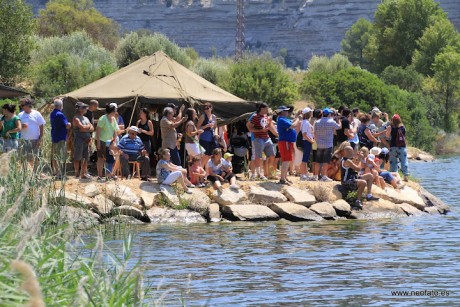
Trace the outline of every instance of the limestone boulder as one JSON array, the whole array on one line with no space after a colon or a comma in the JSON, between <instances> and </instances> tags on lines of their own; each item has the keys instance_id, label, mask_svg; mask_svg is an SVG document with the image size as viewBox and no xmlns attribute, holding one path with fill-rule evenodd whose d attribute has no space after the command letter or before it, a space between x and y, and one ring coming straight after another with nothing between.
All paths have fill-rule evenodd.
<instances>
[{"instance_id":1,"label":"limestone boulder","mask_svg":"<svg viewBox=\"0 0 460 307\"><path fill-rule=\"evenodd\" d=\"M209 206L208 219L211 222L219 222L221 221L221 217L220 208L219 204L215 203L211 203Z\"/></svg>"},{"instance_id":2,"label":"limestone boulder","mask_svg":"<svg viewBox=\"0 0 460 307\"><path fill-rule=\"evenodd\" d=\"M228 189L223 189L222 193L216 191L213 196L214 200L215 201L220 205L226 206L229 205L238 204L245 200L247 200L247 196L245 192L241 189L236 190L226 188Z\"/></svg>"},{"instance_id":3,"label":"limestone boulder","mask_svg":"<svg viewBox=\"0 0 460 307\"><path fill-rule=\"evenodd\" d=\"M209 208L210 203L211 205L211 200L201 189L193 188L195 189L191 189L192 193L193 194L187 194L185 193L179 197L188 203L188 209L192 210L197 212L203 216L208 216Z\"/></svg>"},{"instance_id":4,"label":"limestone boulder","mask_svg":"<svg viewBox=\"0 0 460 307\"><path fill-rule=\"evenodd\" d=\"M97 196L95 195L99 195L101 192L100 188L94 184L88 184L87 186L86 184L84 191L84 195L91 198Z\"/></svg>"},{"instance_id":5,"label":"limestone boulder","mask_svg":"<svg viewBox=\"0 0 460 307\"><path fill-rule=\"evenodd\" d=\"M384 190L380 189L374 185L372 191L375 196L376 196L389 201L396 204L406 203L411 205L422 211L426 206L424 201L418 192L410 187L406 186L399 190L394 189L389 187Z\"/></svg>"},{"instance_id":6,"label":"limestone boulder","mask_svg":"<svg viewBox=\"0 0 460 307\"><path fill-rule=\"evenodd\" d=\"M102 214L106 214L110 213L113 208L115 207L115 203L103 195L101 194L97 194L92 200L93 208L97 210L98 212Z\"/></svg>"},{"instance_id":7,"label":"limestone boulder","mask_svg":"<svg viewBox=\"0 0 460 307\"><path fill-rule=\"evenodd\" d=\"M116 183L106 185L106 193L107 197L113 201L117 206L130 206L134 207L138 209L143 209L141 202L141 200L129 187Z\"/></svg>"},{"instance_id":8,"label":"limestone boulder","mask_svg":"<svg viewBox=\"0 0 460 307\"><path fill-rule=\"evenodd\" d=\"M343 217L349 217L351 213L351 206L345 200L341 199L339 199L332 203L332 205L338 216Z\"/></svg>"},{"instance_id":9,"label":"limestone boulder","mask_svg":"<svg viewBox=\"0 0 460 307\"><path fill-rule=\"evenodd\" d=\"M310 193L307 189L303 189L303 190L292 186L288 186L283 190L283 194L287 197L290 202L300 205L308 207L317 202L315 196Z\"/></svg>"},{"instance_id":10,"label":"limestone boulder","mask_svg":"<svg viewBox=\"0 0 460 307\"><path fill-rule=\"evenodd\" d=\"M78 229L89 229L100 224L100 219L99 215L87 209L75 207L64 205L60 209L59 221L65 223L71 224L74 227Z\"/></svg>"},{"instance_id":11,"label":"limestone boulder","mask_svg":"<svg viewBox=\"0 0 460 307\"><path fill-rule=\"evenodd\" d=\"M388 218L407 217L407 214L402 210L400 206L384 199L377 200L379 201L364 202L362 210L353 210L350 216L351 218L362 219L381 219Z\"/></svg>"},{"instance_id":12,"label":"limestone boulder","mask_svg":"<svg viewBox=\"0 0 460 307\"><path fill-rule=\"evenodd\" d=\"M133 225L139 224L143 224L145 223L138 219L132 216L122 215L117 215L103 220L103 223L106 224L135 224Z\"/></svg>"},{"instance_id":13,"label":"limestone boulder","mask_svg":"<svg viewBox=\"0 0 460 307\"><path fill-rule=\"evenodd\" d=\"M403 204L396 204L409 216L419 216L426 215L426 213L422 211L419 210L413 206L410 205L405 203L401 203Z\"/></svg>"},{"instance_id":14,"label":"limestone boulder","mask_svg":"<svg viewBox=\"0 0 460 307\"><path fill-rule=\"evenodd\" d=\"M287 200L286 196L284 196L281 192L272 190L268 190L262 187L255 185L254 185L250 187L249 197L248 195L249 200L253 203L262 204L269 204L282 202L286 202Z\"/></svg>"},{"instance_id":15,"label":"limestone boulder","mask_svg":"<svg viewBox=\"0 0 460 307\"><path fill-rule=\"evenodd\" d=\"M83 195L65 191L66 190L56 190L52 196L59 204L64 205L69 205L74 207L86 209L90 209L93 207L93 203L91 199Z\"/></svg>"},{"instance_id":16,"label":"limestone boulder","mask_svg":"<svg viewBox=\"0 0 460 307\"><path fill-rule=\"evenodd\" d=\"M222 213L224 217L230 220L251 221L257 221L276 220L280 218L276 213L266 206L254 204L249 205L228 205L222 207Z\"/></svg>"},{"instance_id":17,"label":"limestone boulder","mask_svg":"<svg viewBox=\"0 0 460 307\"><path fill-rule=\"evenodd\" d=\"M161 199L167 203L172 206L176 206L179 205L179 198L177 194L175 189L171 186L167 185L160 185L160 194L157 195L156 200Z\"/></svg>"},{"instance_id":18,"label":"limestone boulder","mask_svg":"<svg viewBox=\"0 0 460 307\"><path fill-rule=\"evenodd\" d=\"M131 216L142 221L146 222L150 222L148 215L144 215L144 212L135 207L123 205L123 206L114 207L111 211L112 215L124 215Z\"/></svg>"},{"instance_id":19,"label":"limestone boulder","mask_svg":"<svg viewBox=\"0 0 460 307\"><path fill-rule=\"evenodd\" d=\"M152 207L151 209L147 210L146 214L147 214L152 224L153 223L186 223L188 224L193 223L207 223L206 219L198 213L190 210L177 210L169 208L159 207Z\"/></svg>"},{"instance_id":20,"label":"limestone boulder","mask_svg":"<svg viewBox=\"0 0 460 307\"><path fill-rule=\"evenodd\" d=\"M420 194L426 205L426 207L436 207L441 214L446 214L450 211L450 207L447 205L440 199L432 194L422 187L420 187Z\"/></svg>"},{"instance_id":21,"label":"limestone boulder","mask_svg":"<svg viewBox=\"0 0 460 307\"><path fill-rule=\"evenodd\" d=\"M328 220L332 220L336 219L337 215L337 214L334 208L331 203L325 202L320 202L322 203L317 203L312 205L309 209L310 209L317 214L323 218Z\"/></svg>"},{"instance_id":22,"label":"limestone boulder","mask_svg":"<svg viewBox=\"0 0 460 307\"><path fill-rule=\"evenodd\" d=\"M143 182L140 186L140 191L141 189L140 195L141 201L143 205L147 210L154 206L155 202L160 192L160 188L158 184Z\"/></svg>"},{"instance_id":23,"label":"limestone boulder","mask_svg":"<svg viewBox=\"0 0 460 307\"><path fill-rule=\"evenodd\" d=\"M292 202L287 202L283 203L278 203L270 204L269 207L272 210L282 218L292 221L319 221L323 220L323 218L311 210L302 205L297 204Z\"/></svg>"},{"instance_id":24,"label":"limestone boulder","mask_svg":"<svg viewBox=\"0 0 460 307\"><path fill-rule=\"evenodd\" d=\"M436 215L440 214L440 213L437 207L433 206L431 207L426 207L424 208L424 212L425 212L432 215Z\"/></svg>"}]
</instances>

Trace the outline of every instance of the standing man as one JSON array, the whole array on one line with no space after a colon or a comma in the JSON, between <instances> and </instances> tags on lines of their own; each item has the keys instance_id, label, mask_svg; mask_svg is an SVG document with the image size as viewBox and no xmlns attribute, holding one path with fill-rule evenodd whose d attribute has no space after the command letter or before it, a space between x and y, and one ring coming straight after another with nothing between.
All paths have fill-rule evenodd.
<instances>
[{"instance_id":1,"label":"standing man","mask_svg":"<svg viewBox=\"0 0 460 307\"><path fill-rule=\"evenodd\" d=\"M65 174L65 167L67 152L66 145L67 135L67 131L70 129L71 125L62 111L63 107L63 103L61 99L54 99L54 109L50 115L52 148L51 149L51 165L53 174L57 179L61 179Z\"/></svg>"},{"instance_id":2,"label":"standing man","mask_svg":"<svg viewBox=\"0 0 460 307\"><path fill-rule=\"evenodd\" d=\"M76 112L72 122L74 135L74 148L73 152L74 156L74 166L75 174L76 178L87 179L91 179L87 172L88 167L89 155L89 150L88 148L91 141L91 135L94 130L93 126L89 120L84 114L87 114L88 105L81 102L77 102L75 106Z\"/></svg>"},{"instance_id":3,"label":"standing man","mask_svg":"<svg viewBox=\"0 0 460 307\"><path fill-rule=\"evenodd\" d=\"M43 137L45 121L43 117L39 111L33 110L33 100L29 98L24 98L20 100L20 106L23 111L18 115L19 118L22 124L21 137L22 146L21 147L21 151L22 155L25 155L31 167L33 168L35 164L38 164L38 159L40 151L41 144Z\"/></svg>"},{"instance_id":4,"label":"standing man","mask_svg":"<svg viewBox=\"0 0 460 307\"><path fill-rule=\"evenodd\" d=\"M112 104L106 105L106 114L99 118L98 123L96 130L96 137L97 155L98 159L97 162L98 182L104 182L105 180L103 177L104 166L108 153L108 149L111 143L116 141L118 136L117 132L119 128L118 127L116 116L117 108ZM109 179L114 178L110 172Z\"/></svg>"},{"instance_id":5,"label":"standing man","mask_svg":"<svg viewBox=\"0 0 460 307\"><path fill-rule=\"evenodd\" d=\"M290 164L293 159L293 155L296 138L296 128L299 123L302 119L301 111L297 114L295 119L293 122L288 116L293 112L293 107L283 106L279 106L276 111L278 114L277 125L277 129L279 137L278 147L280 152L282 164L281 168L281 172L279 184L292 184L292 182L287 179L287 176Z\"/></svg>"},{"instance_id":6,"label":"standing man","mask_svg":"<svg viewBox=\"0 0 460 307\"><path fill-rule=\"evenodd\" d=\"M179 125L187 121L187 117L185 116L181 118L181 120L174 122L174 109L170 108L171 107L166 107L163 112L163 116L160 122L161 133L162 143L162 149L170 149L171 162L177 166L181 166L181 161L178 148L177 147L177 143L178 135L176 129Z\"/></svg>"},{"instance_id":7,"label":"standing man","mask_svg":"<svg viewBox=\"0 0 460 307\"><path fill-rule=\"evenodd\" d=\"M330 181L334 180L328 177L327 176L327 169L328 165L331 160L333 147L334 131L341 128L340 122L338 116L336 119L340 123L338 123L331 118L332 112L329 108L323 109L323 117L314 123L314 135L317 145L317 161L321 166L321 181ZM319 171L317 168L314 172L315 178L319 178Z\"/></svg>"}]
</instances>

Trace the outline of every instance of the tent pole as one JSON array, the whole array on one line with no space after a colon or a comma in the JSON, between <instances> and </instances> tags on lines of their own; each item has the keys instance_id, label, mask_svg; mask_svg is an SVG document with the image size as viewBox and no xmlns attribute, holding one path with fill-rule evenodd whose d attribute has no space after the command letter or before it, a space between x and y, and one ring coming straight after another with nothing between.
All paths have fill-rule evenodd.
<instances>
[{"instance_id":1,"label":"tent pole","mask_svg":"<svg viewBox=\"0 0 460 307\"><path fill-rule=\"evenodd\" d=\"M135 102L135 104L134 104L132 112L129 123L128 128L131 127L132 120L134 115L135 110L138 100L138 95L136 95Z\"/></svg>"}]
</instances>

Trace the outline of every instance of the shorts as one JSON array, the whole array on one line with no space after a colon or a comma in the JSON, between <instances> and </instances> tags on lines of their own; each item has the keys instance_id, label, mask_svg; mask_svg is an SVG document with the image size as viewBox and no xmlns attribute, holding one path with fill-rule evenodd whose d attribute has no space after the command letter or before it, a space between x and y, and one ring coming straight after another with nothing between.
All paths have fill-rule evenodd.
<instances>
[{"instance_id":1,"label":"shorts","mask_svg":"<svg viewBox=\"0 0 460 307\"><path fill-rule=\"evenodd\" d=\"M311 161L312 159L312 162L317 163L317 150L312 150L311 157L312 157Z\"/></svg>"},{"instance_id":2,"label":"shorts","mask_svg":"<svg viewBox=\"0 0 460 307\"><path fill-rule=\"evenodd\" d=\"M108 152L108 148L106 144L106 142L100 141L100 147L101 148L97 149L97 157L101 159L106 159Z\"/></svg>"},{"instance_id":3,"label":"shorts","mask_svg":"<svg viewBox=\"0 0 460 307\"><path fill-rule=\"evenodd\" d=\"M213 151L215 148L219 148L218 144L214 141L207 141L199 139L199 144L203 147L205 151L204 154L207 156L211 156Z\"/></svg>"},{"instance_id":4,"label":"shorts","mask_svg":"<svg viewBox=\"0 0 460 307\"><path fill-rule=\"evenodd\" d=\"M24 140L24 138L21 142L21 147L20 151L21 155L26 156L26 157L28 161L32 161L33 159L38 157L40 153L39 142L39 140Z\"/></svg>"},{"instance_id":5,"label":"shorts","mask_svg":"<svg viewBox=\"0 0 460 307\"><path fill-rule=\"evenodd\" d=\"M74 140L74 146L73 157L75 161L79 161L84 160L88 161L89 159L89 142L80 137L76 137ZM102 141L101 143L101 148L102 146Z\"/></svg>"},{"instance_id":6,"label":"shorts","mask_svg":"<svg viewBox=\"0 0 460 307\"><path fill-rule=\"evenodd\" d=\"M222 177L224 178L224 180L229 181L234 177L235 177L235 174L231 172L227 173L224 175L224 173Z\"/></svg>"},{"instance_id":7,"label":"shorts","mask_svg":"<svg viewBox=\"0 0 460 307\"><path fill-rule=\"evenodd\" d=\"M1 140L3 140L3 150L4 152L8 152L12 150L16 150L19 148L19 144L18 139L13 139L9 138L7 139L0 139Z\"/></svg>"},{"instance_id":8,"label":"shorts","mask_svg":"<svg viewBox=\"0 0 460 307\"><path fill-rule=\"evenodd\" d=\"M279 141L278 146L278 148L280 152L282 162L289 162L293 160L294 144L293 142L281 141Z\"/></svg>"},{"instance_id":9,"label":"shorts","mask_svg":"<svg viewBox=\"0 0 460 307\"><path fill-rule=\"evenodd\" d=\"M315 162L320 163L328 163L331 161L332 155L332 147L330 148L318 148L317 151L317 157L316 155L317 161Z\"/></svg>"},{"instance_id":10,"label":"shorts","mask_svg":"<svg viewBox=\"0 0 460 307\"><path fill-rule=\"evenodd\" d=\"M358 187L356 179L348 179L348 180L341 182L342 186L349 191L354 191L358 189Z\"/></svg>"},{"instance_id":11,"label":"shorts","mask_svg":"<svg viewBox=\"0 0 460 307\"><path fill-rule=\"evenodd\" d=\"M254 145L255 158L260 159L262 158L263 153L265 153L266 157L270 157L275 155L273 144L270 138L255 138L253 143Z\"/></svg>"},{"instance_id":12,"label":"shorts","mask_svg":"<svg viewBox=\"0 0 460 307\"><path fill-rule=\"evenodd\" d=\"M275 142L273 145L275 153L276 153L275 156L275 158L279 158L281 157L280 152L278 147L278 143L275 144Z\"/></svg>"},{"instance_id":13,"label":"shorts","mask_svg":"<svg viewBox=\"0 0 460 307\"><path fill-rule=\"evenodd\" d=\"M191 157L195 157L203 154L206 151L197 143L185 143L185 147L189 156Z\"/></svg>"},{"instance_id":14,"label":"shorts","mask_svg":"<svg viewBox=\"0 0 460 307\"><path fill-rule=\"evenodd\" d=\"M209 175L207 176L207 180L209 180L211 182L215 182L220 181L217 176L213 175Z\"/></svg>"},{"instance_id":15,"label":"shorts","mask_svg":"<svg viewBox=\"0 0 460 307\"><path fill-rule=\"evenodd\" d=\"M308 163L312 147L312 144L308 141L306 140L302 140L303 150L302 162L307 163Z\"/></svg>"},{"instance_id":16,"label":"shorts","mask_svg":"<svg viewBox=\"0 0 460 307\"><path fill-rule=\"evenodd\" d=\"M390 172L386 171L382 171L384 172L380 172L379 175L380 176L384 179L385 182L390 183L391 183L394 179L393 175Z\"/></svg>"},{"instance_id":17,"label":"shorts","mask_svg":"<svg viewBox=\"0 0 460 307\"><path fill-rule=\"evenodd\" d=\"M64 161L66 160L66 141L64 140L56 143L52 143L51 150L51 160Z\"/></svg>"}]
</instances>

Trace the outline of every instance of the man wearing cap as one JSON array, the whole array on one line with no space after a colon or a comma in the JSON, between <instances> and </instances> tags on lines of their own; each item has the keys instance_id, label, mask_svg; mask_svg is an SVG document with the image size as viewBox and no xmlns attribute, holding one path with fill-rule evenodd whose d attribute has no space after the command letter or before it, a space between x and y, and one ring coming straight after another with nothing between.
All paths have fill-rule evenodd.
<instances>
[{"instance_id":1,"label":"man wearing cap","mask_svg":"<svg viewBox=\"0 0 460 307\"><path fill-rule=\"evenodd\" d=\"M278 114L277 125L277 130L279 137L278 147L280 152L282 162L280 179L279 184L292 184L292 182L288 180L287 176L290 164L293 159L293 155L296 138L296 128L299 123L302 119L301 110L298 114L293 122L289 117L288 119L289 114L293 112L293 107L284 106L280 106L276 110Z\"/></svg>"},{"instance_id":2,"label":"man wearing cap","mask_svg":"<svg viewBox=\"0 0 460 307\"><path fill-rule=\"evenodd\" d=\"M327 168L332 156L333 143L334 135L334 131L341 128L340 120L338 123L331 118L333 112L328 108L323 109L323 117L314 123L314 134L317 145L317 161L321 166L321 173L318 168L314 170L315 179L318 177L322 181L332 181L332 179L327 177Z\"/></svg>"},{"instance_id":3,"label":"man wearing cap","mask_svg":"<svg viewBox=\"0 0 460 307\"><path fill-rule=\"evenodd\" d=\"M39 111L33 110L33 100L29 98L24 98L20 100L20 106L23 111L18 114L20 120L22 125L21 136L21 143L22 141L21 150L22 154L26 155L27 159L32 167L34 166L34 161L38 163L38 158L43 137L45 121L43 117Z\"/></svg>"},{"instance_id":4,"label":"man wearing cap","mask_svg":"<svg viewBox=\"0 0 460 307\"><path fill-rule=\"evenodd\" d=\"M129 161L136 161L141 163L141 179L146 181L150 175L150 162L147 151L145 150L144 145L141 139L137 135L139 131L139 128L135 126L131 126L128 130L128 134L122 137L117 147L120 149L120 158L122 169L122 175L129 178L131 176L129 166Z\"/></svg>"},{"instance_id":5,"label":"man wearing cap","mask_svg":"<svg viewBox=\"0 0 460 307\"><path fill-rule=\"evenodd\" d=\"M104 164L106 160L108 153L108 148L112 142L116 142L118 133L117 132L119 128L117 122L116 113L117 111L116 104L112 103L106 106L106 114L99 118L98 123L96 130L96 136L97 156L98 158L97 163L98 181L101 182L106 181L103 178ZM108 175L109 178L114 178L110 172Z\"/></svg>"},{"instance_id":6,"label":"man wearing cap","mask_svg":"<svg viewBox=\"0 0 460 307\"><path fill-rule=\"evenodd\" d=\"M77 102L75 106L76 110L76 114L72 120L74 139L73 147L73 151L74 169L76 178L89 179L90 177L87 170L89 158L89 148L91 140L92 133L94 130L94 128L90 121L85 115L89 106L81 102Z\"/></svg>"},{"instance_id":7,"label":"man wearing cap","mask_svg":"<svg viewBox=\"0 0 460 307\"><path fill-rule=\"evenodd\" d=\"M51 133L51 139L52 143L51 152L51 164L53 175L59 178L65 173L66 150L67 130L69 130L71 126L66 117L62 111L63 107L63 103L61 99L54 99L54 110L50 113Z\"/></svg>"},{"instance_id":8,"label":"man wearing cap","mask_svg":"<svg viewBox=\"0 0 460 307\"><path fill-rule=\"evenodd\" d=\"M177 146L178 134L176 128L181 124L187 121L187 117L185 116L179 121L175 121L174 116L174 109L169 107L165 107L163 111L163 116L160 121L160 125L162 142L162 148L166 149L166 148L170 150L171 162L178 166L181 166L181 160Z\"/></svg>"}]
</instances>

